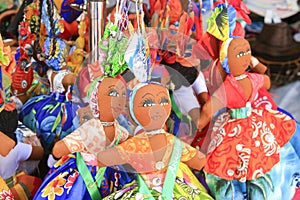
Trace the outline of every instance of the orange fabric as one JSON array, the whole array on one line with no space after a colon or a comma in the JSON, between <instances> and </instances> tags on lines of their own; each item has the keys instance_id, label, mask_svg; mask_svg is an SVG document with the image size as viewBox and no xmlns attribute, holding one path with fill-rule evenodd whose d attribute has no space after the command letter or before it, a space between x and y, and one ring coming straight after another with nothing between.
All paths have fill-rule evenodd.
<instances>
[{"instance_id":1,"label":"orange fabric","mask_svg":"<svg viewBox=\"0 0 300 200\"><path fill-rule=\"evenodd\" d=\"M122 156L122 158L132 165L138 172L143 171L148 171L149 168L149 172L153 170L153 166L155 166L154 152L152 151L148 137L144 135L144 133L141 134L135 137L132 137L116 147L120 150L119 151ZM181 161L185 162L191 159L196 155L197 151L198 150L194 148L187 144L183 142ZM167 144L166 148L166 152L173 148L174 140L175 136L171 134L167 133L166 134ZM158 170L155 169L156 173L160 173L166 169L160 170L162 171Z\"/></svg>"},{"instance_id":2,"label":"orange fabric","mask_svg":"<svg viewBox=\"0 0 300 200\"><path fill-rule=\"evenodd\" d=\"M16 175L16 182L15 182L13 187L10 188L15 200L23 200L32 198L35 194L42 183L42 181L40 178L28 175L23 172L22 172Z\"/></svg>"}]
</instances>

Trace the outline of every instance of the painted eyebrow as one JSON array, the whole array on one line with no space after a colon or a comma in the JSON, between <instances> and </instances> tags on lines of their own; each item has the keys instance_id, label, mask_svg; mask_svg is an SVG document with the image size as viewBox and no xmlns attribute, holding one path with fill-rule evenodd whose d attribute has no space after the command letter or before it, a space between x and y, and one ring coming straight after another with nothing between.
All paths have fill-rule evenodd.
<instances>
[{"instance_id":1,"label":"painted eyebrow","mask_svg":"<svg viewBox=\"0 0 300 200\"><path fill-rule=\"evenodd\" d=\"M143 95L142 97L143 99L146 95L150 95L154 97L154 95L150 93L147 93Z\"/></svg>"},{"instance_id":2,"label":"painted eyebrow","mask_svg":"<svg viewBox=\"0 0 300 200\"><path fill-rule=\"evenodd\" d=\"M161 91L155 95L158 96L162 93L165 94L165 92L164 91Z\"/></svg>"},{"instance_id":3,"label":"painted eyebrow","mask_svg":"<svg viewBox=\"0 0 300 200\"><path fill-rule=\"evenodd\" d=\"M110 85L109 88L115 87L117 85Z\"/></svg>"},{"instance_id":4,"label":"painted eyebrow","mask_svg":"<svg viewBox=\"0 0 300 200\"><path fill-rule=\"evenodd\" d=\"M121 86L115 85L116 89L121 90L125 88L122 84Z\"/></svg>"}]
</instances>

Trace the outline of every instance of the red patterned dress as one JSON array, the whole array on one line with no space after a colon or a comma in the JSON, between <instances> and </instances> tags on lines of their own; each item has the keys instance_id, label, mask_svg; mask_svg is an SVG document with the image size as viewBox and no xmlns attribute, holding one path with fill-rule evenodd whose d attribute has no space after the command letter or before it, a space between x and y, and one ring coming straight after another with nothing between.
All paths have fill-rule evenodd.
<instances>
[{"instance_id":1,"label":"red patterned dress","mask_svg":"<svg viewBox=\"0 0 300 200\"><path fill-rule=\"evenodd\" d=\"M208 148L207 163L204 169L207 173L212 174L220 178L227 180L236 180L240 181L253 180L270 171L276 163L280 161L279 149L288 142L295 132L296 128L296 122L287 115L276 110L268 109L261 107L254 108L254 101L259 89L263 86L264 78L261 74L247 73L248 77L252 84L252 92L248 100L247 99L240 84L236 81L232 75L228 75L222 86L212 95L222 102L226 101L226 104L230 111L224 115L220 116L215 123L212 131L210 144Z\"/></svg>"}]
</instances>

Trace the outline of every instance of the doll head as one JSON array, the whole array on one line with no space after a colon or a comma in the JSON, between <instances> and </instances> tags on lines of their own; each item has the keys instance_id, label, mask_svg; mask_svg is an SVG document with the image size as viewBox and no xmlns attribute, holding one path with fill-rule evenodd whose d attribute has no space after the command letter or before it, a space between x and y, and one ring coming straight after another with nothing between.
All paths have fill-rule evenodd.
<instances>
[{"instance_id":1,"label":"doll head","mask_svg":"<svg viewBox=\"0 0 300 200\"><path fill-rule=\"evenodd\" d=\"M102 122L113 122L123 111L125 106L126 100L126 92L124 83L119 79L115 78L108 77L104 77L101 82L98 82L95 86L90 96L90 105L94 116L99 118Z\"/></svg>"},{"instance_id":2,"label":"doll head","mask_svg":"<svg viewBox=\"0 0 300 200\"><path fill-rule=\"evenodd\" d=\"M243 74L246 70L250 64L251 56L251 50L249 42L246 39L242 38L230 38L226 40L225 40L223 44L222 45L220 55L220 60L223 67L227 74L232 74L233 76L237 76Z\"/></svg>"},{"instance_id":3,"label":"doll head","mask_svg":"<svg viewBox=\"0 0 300 200\"><path fill-rule=\"evenodd\" d=\"M151 131L161 129L163 128L166 121L170 114L171 108L171 103L169 94L166 88L159 84L155 83L145 83L138 85L134 88L130 97L130 112L134 120L141 126L142 126L145 131Z\"/></svg>"}]
</instances>

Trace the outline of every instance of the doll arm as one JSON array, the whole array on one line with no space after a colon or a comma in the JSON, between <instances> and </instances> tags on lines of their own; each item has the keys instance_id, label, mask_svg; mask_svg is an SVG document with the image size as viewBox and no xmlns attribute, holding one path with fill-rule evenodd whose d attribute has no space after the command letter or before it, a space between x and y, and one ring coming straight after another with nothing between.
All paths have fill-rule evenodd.
<instances>
[{"instance_id":1,"label":"doll arm","mask_svg":"<svg viewBox=\"0 0 300 200\"><path fill-rule=\"evenodd\" d=\"M71 152L67 146L64 141L60 140L61 141L56 142L52 150L52 154L53 156L56 160L62 157L62 156L70 154Z\"/></svg>"},{"instance_id":2,"label":"doll arm","mask_svg":"<svg viewBox=\"0 0 300 200\"><path fill-rule=\"evenodd\" d=\"M219 110L225 106L219 99L214 96L212 96L204 105L202 110L200 113L200 117L198 121L197 126L198 131L201 131L211 120L213 115Z\"/></svg>"},{"instance_id":3,"label":"doll arm","mask_svg":"<svg viewBox=\"0 0 300 200\"><path fill-rule=\"evenodd\" d=\"M29 156L28 160L40 160L42 159L44 154L44 150L42 146L32 146L32 151L30 157Z\"/></svg>"},{"instance_id":4,"label":"doll arm","mask_svg":"<svg viewBox=\"0 0 300 200\"><path fill-rule=\"evenodd\" d=\"M203 92L198 94L197 93L197 98L200 105L202 106L208 101L209 97L209 96L208 92Z\"/></svg>"},{"instance_id":5,"label":"doll arm","mask_svg":"<svg viewBox=\"0 0 300 200\"><path fill-rule=\"evenodd\" d=\"M185 162L184 163L188 165L190 167L197 170L201 170L204 166L206 162L206 156L202 153L199 151L197 151L197 152L193 158Z\"/></svg>"},{"instance_id":6,"label":"doll arm","mask_svg":"<svg viewBox=\"0 0 300 200\"><path fill-rule=\"evenodd\" d=\"M251 58L250 67L252 71L260 74L265 74L266 70L267 72L267 67L256 58L253 55Z\"/></svg>"},{"instance_id":7,"label":"doll arm","mask_svg":"<svg viewBox=\"0 0 300 200\"><path fill-rule=\"evenodd\" d=\"M73 132L65 137L54 145L52 152L54 157L59 158L64 155L66 155L70 153L79 152L88 152L96 154L101 151L103 151L106 147L106 136L103 127L98 119L91 119L86 122L81 126Z\"/></svg>"},{"instance_id":8,"label":"doll arm","mask_svg":"<svg viewBox=\"0 0 300 200\"><path fill-rule=\"evenodd\" d=\"M108 166L121 165L126 163L123 159L123 158L118 148L114 147L113 147L100 152L97 154L98 166L101 167Z\"/></svg>"},{"instance_id":9,"label":"doll arm","mask_svg":"<svg viewBox=\"0 0 300 200\"><path fill-rule=\"evenodd\" d=\"M266 75L262 75L264 76L264 80L263 85L262 87L266 89L268 89L272 86L271 85L270 77Z\"/></svg>"},{"instance_id":10,"label":"doll arm","mask_svg":"<svg viewBox=\"0 0 300 200\"><path fill-rule=\"evenodd\" d=\"M10 149L13 149L16 144L14 140L13 140L9 137L0 131L0 140L2 144L1 143L2 147L0 149L0 155L4 157L12 150Z\"/></svg>"},{"instance_id":11,"label":"doll arm","mask_svg":"<svg viewBox=\"0 0 300 200\"><path fill-rule=\"evenodd\" d=\"M197 78L192 85L192 87L196 94L196 96L201 107L207 102L209 98L208 91L205 81L205 78L202 72L200 71L198 76Z\"/></svg>"},{"instance_id":12,"label":"doll arm","mask_svg":"<svg viewBox=\"0 0 300 200\"><path fill-rule=\"evenodd\" d=\"M60 158L65 155L76 152L83 152L84 150L84 145L83 145L81 132L88 132L90 123L91 123L91 120L89 120L77 129L62 139L56 142L52 150L52 155L56 158ZM93 126L92 123L91 126Z\"/></svg>"},{"instance_id":13,"label":"doll arm","mask_svg":"<svg viewBox=\"0 0 300 200\"><path fill-rule=\"evenodd\" d=\"M68 87L69 86L70 86L74 84L76 80L76 75L74 73L70 73L66 75L65 75L63 79L62 78L62 83L66 90Z\"/></svg>"},{"instance_id":14,"label":"doll arm","mask_svg":"<svg viewBox=\"0 0 300 200\"><path fill-rule=\"evenodd\" d=\"M181 159L181 161L188 165L190 167L197 170L201 170L204 166L206 162L206 156L201 152L195 148L191 146L184 142L182 142L183 146L182 154Z\"/></svg>"},{"instance_id":15,"label":"doll arm","mask_svg":"<svg viewBox=\"0 0 300 200\"><path fill-rule=\"evenodd\" d=\"M52 150L52 155L56 158L60 158L65 155L76 152L85 152L84 146L82 141L80 140L82 139L81 135L82 127L79 127L78 129L73 132L62 139L56 142ZM85 131L87 131L86 129Z\"/></svg>"}]
</instances>

